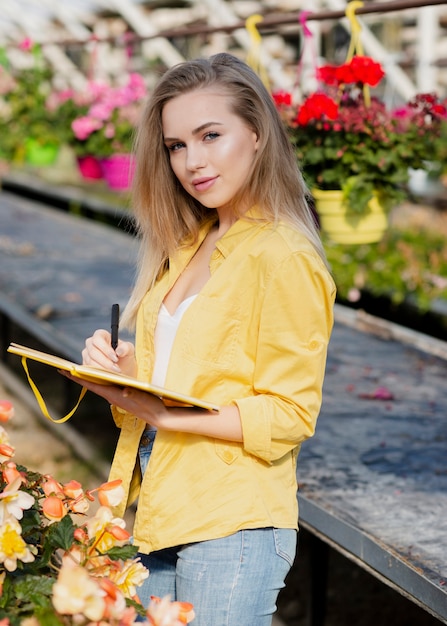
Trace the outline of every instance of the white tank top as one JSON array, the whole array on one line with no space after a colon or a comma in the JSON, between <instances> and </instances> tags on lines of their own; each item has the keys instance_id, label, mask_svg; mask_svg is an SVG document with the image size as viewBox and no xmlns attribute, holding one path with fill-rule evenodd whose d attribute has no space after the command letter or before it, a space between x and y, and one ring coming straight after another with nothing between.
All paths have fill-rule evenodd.
<instances>
[{"instance_id":1,"label":"white tank top","mask_svg":"<svg viewBox=\"0 0 447 626\"><path fill-rule=\"evenodd\" d=\"M168 367L174 341L180 322L185 312L197 296L197 293L182 301L172 316L163 303L160 308L154 337L155 357L154 369L152 377L152 384L162 387L164 387Z\"/></svg>"}]
</instances>

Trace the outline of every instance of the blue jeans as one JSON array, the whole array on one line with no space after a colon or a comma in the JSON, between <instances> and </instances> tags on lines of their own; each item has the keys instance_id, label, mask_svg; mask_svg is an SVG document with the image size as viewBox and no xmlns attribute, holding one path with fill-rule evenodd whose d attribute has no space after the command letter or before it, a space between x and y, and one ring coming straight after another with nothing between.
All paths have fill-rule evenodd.
<instances>
[{"instance_id":1,"label":"blue jeans","mask_svg":"<svg viewBox=\"0 0 447 626\"><path fill-rule=\"evenodd\" d=\"M291 529L259 528L239 531L227 537L168 548L148 554L139 554L142 562L149 570L149 576L136 591L143 605L148 606L151 595L162 597L170 595L171 599L193 603L196 616L191 625L196 626L271 626L272 616L276 609L276 600L295 558L297 539L296 531ZM140 450L140 462L148 460L150 452L145 460L141 445ZM152 442L146 441L146 448L152 447Z\"/></svg>"},{"instance_id":2,"label":"blue jeans","mask_svg":"<svg viewBox=\"0 0 447 626\"><path fill-rule=\"evenodd\" d=\"M224 538L200 542L162 550L147 555L139 554L143 564L149 569L150 575L136 591L143 605L148 606L151 595L162 597L169 594L171 599L192 602L197 617L192 622L192 626L271 626L272 616L276 609L277 597L295 557L297 533L292 529L264 529L243 530Z\"/></svg>"},{"instance_id":3,"label":"blue jeans","mask_svg":"<svg viewBox=\"0 0 447 626\"><path fill-rule=\"evenodd\" d=\"M145 430L142 437L140 441L139 452L139 460L140 464L141 474L144 475L148 464L152 450L157 430Z\"/></svg>"}]
</instances>

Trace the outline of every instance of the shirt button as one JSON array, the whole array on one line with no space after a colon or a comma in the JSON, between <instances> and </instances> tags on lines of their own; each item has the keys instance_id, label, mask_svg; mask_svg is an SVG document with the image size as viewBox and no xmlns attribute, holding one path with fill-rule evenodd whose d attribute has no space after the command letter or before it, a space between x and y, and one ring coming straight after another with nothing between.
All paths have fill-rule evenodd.
<instances>
[{"instance_id":1,"label":"shirt button","mask_svg":"<svg viewBox=\"0 0 447 626\"><path fill-rule=\"evenodd\" d=\"M140 445L145 447L149 445L150 441L149 437L147 435L143 435L140 441Z\"/></svg>"},{"instance_id":2,"label":"shirt button","mask_svg":"<svg viewBox=\"0 0 447 626\"><path fill-rule=\"evenodd\" d=\"M233 455L231 451L224 451L223 456L224 460L227 462L231 462L233 459Z\"/></svg>"}]
</instances>

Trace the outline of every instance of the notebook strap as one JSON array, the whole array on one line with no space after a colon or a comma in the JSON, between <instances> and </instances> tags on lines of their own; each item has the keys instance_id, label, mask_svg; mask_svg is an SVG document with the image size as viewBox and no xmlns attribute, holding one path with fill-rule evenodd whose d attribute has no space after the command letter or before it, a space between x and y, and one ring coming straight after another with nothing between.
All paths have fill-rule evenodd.
<instances>
[{"instance_id":1,"label":"notebook strap","mask_svg":"<svg viewBox=\"0 0 447 626\"><path fill-rule=\"evenodd\" d=\"M34 382L31 377L29 373L27 362L25 355L22 358L22 365L28 379L29 383L37 401L42 412L44 416L54 423L63 423L70 419L77 409L87 390L87 389L83 387L80 394L79 398L75 406L68 414L63 417L59 419L55 419L51 417L48 410L45 402L39 390Z\"/></svg>"}]
</instances>

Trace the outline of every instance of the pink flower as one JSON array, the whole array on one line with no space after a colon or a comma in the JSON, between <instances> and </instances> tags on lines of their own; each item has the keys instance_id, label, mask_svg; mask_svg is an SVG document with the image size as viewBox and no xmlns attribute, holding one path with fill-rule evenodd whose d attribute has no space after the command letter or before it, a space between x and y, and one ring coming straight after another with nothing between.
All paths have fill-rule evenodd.
<instances>
[{"instance_id":1,"label":"pink flower","mask_svg":"<svg viewBox=\"0 0 447 626\"><path fill-rule=\"evenodd\" d=\"M84 116L76 119L72 122L72 129L75 135L78 140L83 141L87 139L93 132L102 128L103 123L96 119L88 116Z\"/></svg>"},{"instance_id":2,"label":"pink flower","mask_svg":"<svg viewBox=\"0 0 447 626\"><path fill-rule=\"evenodd\" d=\"M129 77L129 81L128 83L129 87L132 91L134 100L139 100L144 98L147 94L147 90L145 82L143 76L137 73L131 73Z\"/></svg>"},{"instance_id":3,"label":"pink flower","mask_svg":"<svg viewBox=\"0 0 447 626\"><path fill-rule=\"evenodd\" d=\"M109 139L113 139L115 136L115 127L113 123L109 123L105 126L104 131L104 136Z\"/></svg>"},{"instance_id":4,"label":"pink flower","mask_svg":"<svg viewBox=\"0 0 447 626\"><path fill-rule=\"evenodd\" d=\"M31 51L33 44L31 38L25 38L20 42L19 47L22 51Z\"/></svg>"},{"instance_id":5,"label":"pink flower","mask_svg":"<svg viewBox=\"0 0 447 626\"><path fill-rule=\"evenodd\" d=\"M98 102L91 107L89 111L89 116L98 120L105 121L109 119L114 107L112 103Z\"/></svg>"}]
</instances>

